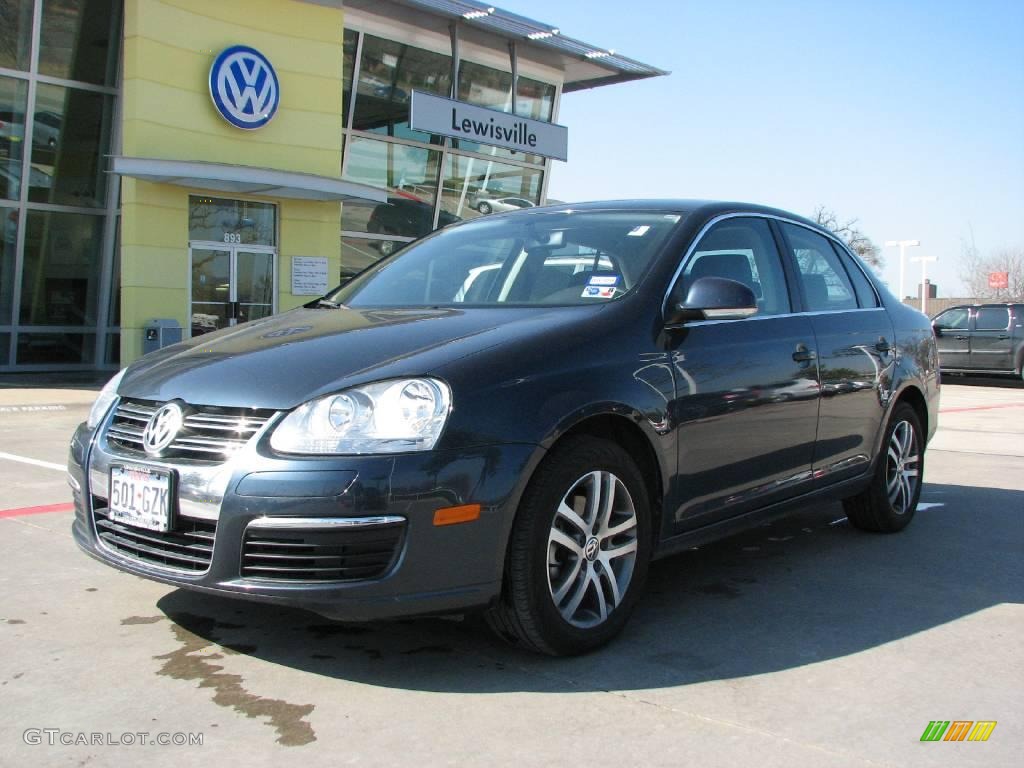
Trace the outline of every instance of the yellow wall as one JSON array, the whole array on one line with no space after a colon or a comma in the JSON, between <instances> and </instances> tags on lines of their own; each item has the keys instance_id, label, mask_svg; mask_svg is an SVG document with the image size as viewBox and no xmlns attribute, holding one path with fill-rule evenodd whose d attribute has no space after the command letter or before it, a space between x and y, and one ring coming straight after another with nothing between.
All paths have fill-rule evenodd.
<instances>
[{"instance_id":1,"label":"yellow wall","mask_svg":"<svg viewBox=\"0 0 1024 768\"><path fill-rule=\"evenodd\" d=\"M205 161L289 170L338 177L341 163L342 11L296 0L125 0L122 156ZM171 317L189 329L188 196L204 190L126 179L122 180L121 233L122 283L121 364L127 364L141 355L143 325L151 318ZM243 132L222 119L210 100L208 85L209 68L220 50L235 44L251 45L272 62L280 82L280 104L274 119L262 129ZM310 298L291 295L290 256L328 256L330 275L340 270L339 203L247 198L279 204L278 311L290 309ZM215 191L216 197L239 197Z\"/></svg>"}]
</instances>

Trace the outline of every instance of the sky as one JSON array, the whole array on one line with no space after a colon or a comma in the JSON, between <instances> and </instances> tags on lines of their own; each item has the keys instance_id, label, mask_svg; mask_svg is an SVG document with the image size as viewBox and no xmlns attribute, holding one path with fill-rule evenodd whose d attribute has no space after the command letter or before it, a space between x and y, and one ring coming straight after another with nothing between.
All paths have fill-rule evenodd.
<instances>
[{"instance_id":1,"label":"sky","mask_svg":"<svg viewBox=\"0 0 1024 768\"><path fill-rule=\"evenodd\" d=\"M1024 0L923 1L783 0L632 0L505 0L500 7L559 28L564 34L672 72L669 76L565 94L558 121L569 128L569 163L555 162L548 197L568 201L645 197L729 199L771 205L809 217L820 204L852 220L881 248L886 240L918 239L922 247L907 249L906 294L915 294L922 264L909 261L917 255L937 258L926 267L941 296L962 296L960 257L963 243L972 241L984 256L1007 247L1024 248ZM898 249L884 248L884 279L895 292L899 282Z\"/></svg>"}]
</instances>

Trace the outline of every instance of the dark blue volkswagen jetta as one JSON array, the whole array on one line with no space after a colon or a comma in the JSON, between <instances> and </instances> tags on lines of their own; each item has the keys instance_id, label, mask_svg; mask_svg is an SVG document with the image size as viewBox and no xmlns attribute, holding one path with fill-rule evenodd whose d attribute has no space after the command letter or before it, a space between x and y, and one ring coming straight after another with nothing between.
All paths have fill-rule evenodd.
<instances>
[{"instance_id":1,"label":"dark blue volkswagen jetta","mask_svg":"<svg viewBox=\"0 0 1024 768\"><path fill-rule=\"evenodd\" d=\"M298 310L202 336L147 356L111 379L72 441L69 469L76 502L75 539L87 553L122 570L190 589L299 606L336 619L355 620L484 609L498 633L539 651L562 655L593 649L620 631L641 594L650 560L725 535L810 500L842 499L851 523L870 531L899 531L911 521L920 493L925 445L936 428L939 382L935 341L927 318L903 305L829 232L783 211L734 203L630 201L541 208L481 219L439 231L375 265L327 296Z\"/></svg>"}]
</instances>

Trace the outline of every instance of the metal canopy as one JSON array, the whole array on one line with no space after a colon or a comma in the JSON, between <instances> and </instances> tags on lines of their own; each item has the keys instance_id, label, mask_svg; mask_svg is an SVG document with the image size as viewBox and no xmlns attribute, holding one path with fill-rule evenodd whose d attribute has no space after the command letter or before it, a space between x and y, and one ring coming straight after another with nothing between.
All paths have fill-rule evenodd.
<instances>
[{"instance_id":1,"label":"metal canopy","mask_svg":"<svg viewBox=\"0 0 1024 768\"><path fill-rule=\"evenodd\" d=\"M142 180L226 193L289 199L324 201L367 200L377 202L387 202L387 191L372 186L345 181L338 178L264 168L195 161L182 161L147 158L112 156L110 172Z\"/></svg>"},{"instance_id":2,"label":"metal canopy","mask_svg":"<svg viewBox=\"0 0 1024 768\"><path fill-rule=\"evenodd\" d=\"M557 53L566 61L575 64L566 67L563 93L616 83L671 74L669 72L637 61L591 44L564 35L552 25L536 21L475 0L397 0L403 4L451 19L457 19L468 26L480 28L507 39L518 41Z\"/></svg>"}]
</instances>

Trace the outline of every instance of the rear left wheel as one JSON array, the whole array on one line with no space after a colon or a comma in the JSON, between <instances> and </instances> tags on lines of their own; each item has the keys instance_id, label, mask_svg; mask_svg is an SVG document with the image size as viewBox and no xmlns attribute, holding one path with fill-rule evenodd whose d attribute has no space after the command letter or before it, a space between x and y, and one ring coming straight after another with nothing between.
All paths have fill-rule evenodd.
<instances>
[{"instance_id":1,"label":"rear left wheel","mask_svg":"<svg viewBox=\"0 0 1024 768\"><path fill-rule=\"evenodd\" d=\"M904 401L896 406L888 423L882 449L871 484L859 494L844 501L844 508L851 523L860 529L878 532L896 532L906 527L913 518L920 495L924 461L924 441L920 421L915 410Z\"/></svg>"},{"instance_id":2,"label":"rear left wheel","mask_svg":"<svg viewBox=\"0 0 1024 768\"><path fill-rule=\"evenodd\" d=\"M578 654L602 646L621 630L637 600L645 580L650 553L650 515L646 487L635 463L621 447L608 441L590 437L572 438L552 451L534 476L517 513L507 558L502 600L488 615L489 624L503 637L535 650L554 655Z\"/></svg>"}]
</instances>

